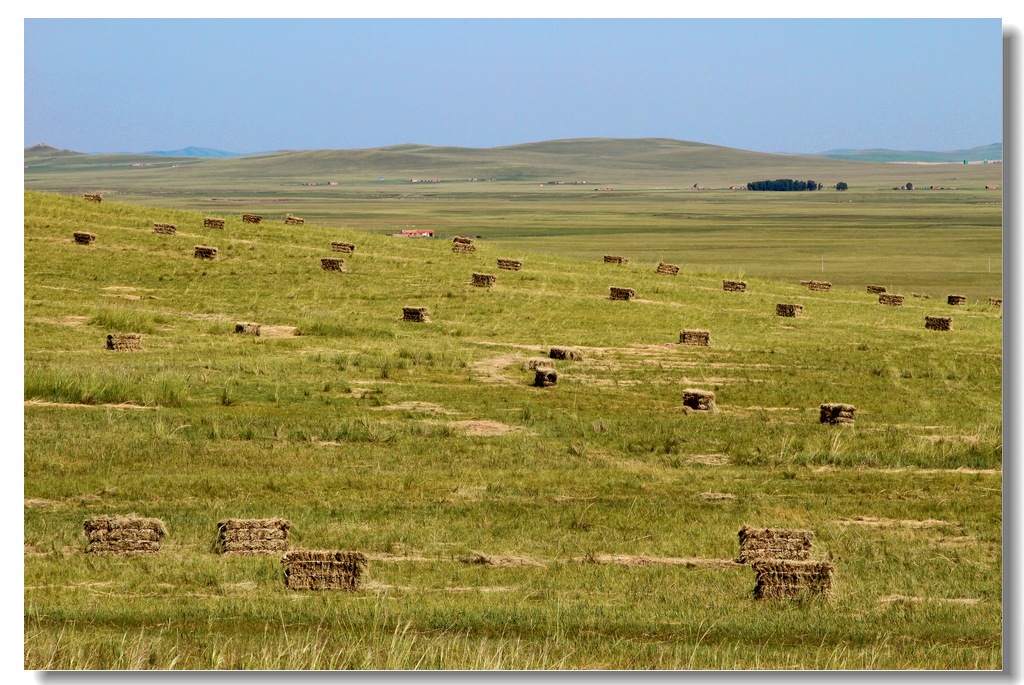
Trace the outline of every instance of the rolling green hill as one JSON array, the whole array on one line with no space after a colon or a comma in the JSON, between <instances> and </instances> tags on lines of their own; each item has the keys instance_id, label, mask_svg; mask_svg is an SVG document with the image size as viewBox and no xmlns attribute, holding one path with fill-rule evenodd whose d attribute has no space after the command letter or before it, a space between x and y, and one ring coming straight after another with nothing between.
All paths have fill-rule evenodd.
<instances>
[{"instance_id":1,"label":"rolling green hill","mask_svg":"<svg viewBox=\"0 0 1024 685\"><path fill-rule=\"evenodd\" d=\"M1001 161L1003 157L1003 147L1001 143L995 143L990 145L951 151L908 151L881 149L859 150L837 150L820 153L820 156L836 159L889 163L894 162L953 163L961 163L965 160L970 162Z\"/></svg>"}]
</instances>

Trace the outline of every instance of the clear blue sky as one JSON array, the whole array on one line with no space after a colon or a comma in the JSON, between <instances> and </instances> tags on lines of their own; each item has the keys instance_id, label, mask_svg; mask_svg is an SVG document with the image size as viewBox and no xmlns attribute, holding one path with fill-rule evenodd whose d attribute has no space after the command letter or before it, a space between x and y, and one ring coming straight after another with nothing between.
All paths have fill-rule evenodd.
<instances>
[{"instance_id":1,"label":"clear blue sky","mask_svg":"<svg viewBox=\"0 0 1024 685\"><path fill-rule=\"evenodd\" d=\"M198 146L245 153L283 149L350 149L409 143L483 147L577 137L665 137L759 151L814 152L837 148L948 150L1002 142L1002 31L1000 19L596 19L380 19L139 19L26 19L24 23L24 145L42 143L83 152L136 152Z\"/></svg>"}]
</instances>

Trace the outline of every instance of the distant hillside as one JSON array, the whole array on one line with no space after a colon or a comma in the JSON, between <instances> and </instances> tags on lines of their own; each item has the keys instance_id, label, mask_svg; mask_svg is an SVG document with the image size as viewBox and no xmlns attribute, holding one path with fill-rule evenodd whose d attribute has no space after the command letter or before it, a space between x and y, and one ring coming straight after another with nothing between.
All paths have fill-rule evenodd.
<instances>
[{"instance_id":1,"label":"distant hillside","mask_svg":"<svg viewBox=\"0 0 1024 685\"><path fill-rule=\"evenodd\" d=\"M953 163L965 160L972 162L988 160L1002 160L1003 148L1001 143L967 149L937 152L931 151L906 151L882 149L854 150L840 149L819 153L819 156L835 159L857 161L880 162L927 162L936 163L949 162Z\"/></svg>"},{"instance_id":2,"label":"distant hillside","mask_svg":"<svg viewBox=\"0 0 1024 685\"><path fill-rule=\"evenodd\" d=\"M224 158L245 156L243 154L224 151L215 149L199 147L186 147L186 148L170 151L150 151L139 154L148 155L180 157Z\"/></svg>"},{"instance_id":3,"label":"distant hillside","mask_svg":"<svg viewBox=\"0 0 1024 685\"><path fill-rule=\"evenodd\" d=\"M68 150L64 150L55 148L44 143L38 143L28 148L25 148L24 155L25 160L57 157L78 156L84 154Z\"/></svg>"}]
</instances>

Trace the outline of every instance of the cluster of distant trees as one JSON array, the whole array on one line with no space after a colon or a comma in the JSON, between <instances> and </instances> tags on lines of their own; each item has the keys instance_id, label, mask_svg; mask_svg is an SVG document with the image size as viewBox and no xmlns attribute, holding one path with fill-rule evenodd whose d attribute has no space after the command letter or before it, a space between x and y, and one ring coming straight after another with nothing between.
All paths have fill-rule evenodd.
<instances>
[{"instance_id":1,"label":"cluster of distant trees","mask_svg":"<svg viewBox=\"0 0 1024 685\"><path fill-rule=\"evenodd\" d=\"M813 191L819 189L821 185L812 180L804 181L789 179L778 179L776 180L769 180L748 182L746 189L756 191L802 191L809 190Z\"/></svg>"}]
</instances>

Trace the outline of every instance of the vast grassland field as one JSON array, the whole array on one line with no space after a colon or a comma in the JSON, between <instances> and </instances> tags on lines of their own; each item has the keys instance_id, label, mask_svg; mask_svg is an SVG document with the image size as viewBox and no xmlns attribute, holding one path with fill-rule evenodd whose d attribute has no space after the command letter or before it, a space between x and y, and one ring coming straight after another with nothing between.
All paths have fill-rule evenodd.
<instances>
[{"instance_id":1,"label":"vast grassland field","mask_svg":"<svg viewBox=\"0 0 1024 685\"><path fill-rule=\"evenodd\" d=\"M111 188L120 176L26 175L24 251L24 666L31 669L993 669L1002 668L1002 310L987 299L1001 296L1001 193L989 190L992 168L960 167L962 190L891 191L892 177L846 178L852 190L773 194L658 186L639 175L605 191L519 180L441 184L430 190L400 186L377 198L374 183L342 178L338 186L239 187L133 183L93 204L80 193ZM218 520L288 518L293 549L355 550L369 559L356 592L288 590L278 556L237 557L214 552ZM831 595L797 600L754 600L755 573L737 560L742 525L813 531L812 557L835 565ZM169 530L158 554L122 557L87 554L82 520L107 513L158 517ZM558 384L534 388L531 363L555 346L575 346L583 359L553 361ZM819 406L830 401L857 407L852 427L819 423ZM684 389L715 392L715 412L683 411ZM141 333L141 351L105 351L110 333ZM709 330L709 348L678 345L681 328ZM385 235L413 225L438 229L432 241ZM869 283L906 295L903 307L882 306ZM451 251L455 234L480 236L471 255ZM402 321L403 306L428 306L430 323ZM925 316L952 316L952 331L925 330ZM776 317L779 302L804 305L800 318ZM473 272L496 274L493 289L469 285ZM320 259L344 256L346 272L323 271ZM610 301L610 286L634 288L633 301ZM723 277L747 280L746 293L724 292ZM217 260L194 259L195 245L217 246ZM677 277L654 273L660 259L682 266ZM261 323L260 337L235 333L238 322ZM497 270L497 258L522 259L522 271ZM355 243L353 254L331 253L331 240ZM805 279L831 280L829 292L809 291ZM203 228L206 215L226 218L225 229ZM156 221L177 225L177 235L154 234ZM91 246L74 243L75 230L97 235ZM628 265L606 264L603 254L627 255ZM241 213L263 213L260 225L243 224ZM305 226L284 225L287 212L305 218ZM964 306L946 304L953 292L968 297Z\"/></svg>"}]
</instances>

